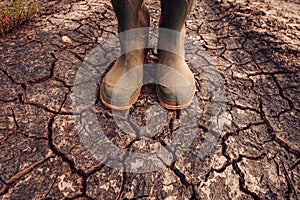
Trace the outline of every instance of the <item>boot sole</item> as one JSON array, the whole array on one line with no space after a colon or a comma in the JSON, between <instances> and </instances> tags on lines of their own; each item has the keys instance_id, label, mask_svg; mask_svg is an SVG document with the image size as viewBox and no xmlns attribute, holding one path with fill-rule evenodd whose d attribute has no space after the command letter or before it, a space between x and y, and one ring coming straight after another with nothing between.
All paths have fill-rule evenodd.
<instances>
[{"instance_id":1,"label":"boot sole","mask_svg":"<svg viewBox=\"0 0 300 200\"><path fill-rule=\"evenodd\" d=\"M174 102L169 103L171 102L164 102L160 96L158 92L157 91L157 96L160 104L165 108L169 110L180 110L186 108L191 104L196 90L196 86L194 86L190 96L186 99L189 99L186 101L187 103L179 105L173 105L177 102L174 103Z\"/></svg>"}]
</instances>

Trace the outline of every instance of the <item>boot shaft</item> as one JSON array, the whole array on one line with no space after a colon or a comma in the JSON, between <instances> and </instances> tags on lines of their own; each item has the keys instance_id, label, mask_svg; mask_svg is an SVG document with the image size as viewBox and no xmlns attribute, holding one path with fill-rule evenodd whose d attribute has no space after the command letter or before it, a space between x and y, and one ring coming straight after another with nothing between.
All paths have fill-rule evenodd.
<instances>
[{"instance_id":1,"label":"boot shaft","mask_svg":"<svg viewBox=\"0 0 300 200\"><path fill-rule=\"evenodd\" d=\"M138 49L140 50L136 52L138 57L141 57L138 54L145 54L145 50L143 50L148 44L148 35L150 23L150 16L144 0L112 0L112 4L118 20L118 27L119 37L121 48L121 54L123 58L127 58L125 54L133 50Z\"/></svg>"},{"instance_id":2,"label":"boot shaft","mask_svg":"<svg viewBox=\"0 0 300 200\"><path fill-rule=\"evenodd\" d=\"M126 31L132 29L143 27L148 27L150 24L150 17L149 12L145 4L145 0L111 0L114 10L118 20L118 31L121 32Z\"/></svg>"},{"instance_id":3,"label":"boot shaft","mask_svg":"<svg viewBox=\"0 0 300 200\"><path fill-rule=\"evenodd\" d=\"M181 32L184 26L186 20L190 12L193 2L193 0L161 0L161 10L160 27L175 30Z\"/></svg>"},{"instance_id":4,"label":"boot shaft","mask_svg":"<svg viewBox=\"0 0 300 200\"><path fill-rule=\"evenodd\" d=\"M163 50L158 50L161 57L168 52L172 52L174 54L184 58L185 29L185 22L190 12L194 0L161 0L161 13L159 37L158 49L165 49Z\"/></svg>"}]
</instances>

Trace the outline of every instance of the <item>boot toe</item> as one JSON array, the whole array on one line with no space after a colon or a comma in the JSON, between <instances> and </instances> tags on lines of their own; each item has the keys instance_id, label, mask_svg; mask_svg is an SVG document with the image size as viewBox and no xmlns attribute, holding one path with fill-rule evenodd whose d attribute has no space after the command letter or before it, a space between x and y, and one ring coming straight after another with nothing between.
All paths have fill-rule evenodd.
<instances>
[{"instance_id":1,"label":"boot toe","mask_svg":"<svg viewBox=\"0 0 300 200\"><path fill-rule=\"evenodd\" d=\"M177 110L182 109L187 107L191 104L195 91L195 86L177 87L175 91L173 91L173 90L161 85L157 85L157 89L156 87L158 99L163 107L168 108L166 109Z\"/></svg>"},{"instance_id":2,"label":"boot toe","mask_svg":"<svg viewBox=\"0 0 300 200\"><path fill-rule=\"evenodd\" d=\"M138 87L134 89L132 88L127 88L115 86L115 87L108 86L107 84L103 83L100 88L100 97L105 106L106 106L113 109L120 110L124 110L128 109L135 103L138 98L140 94L141 87Z\"/></svg>"},{"instance_id":3,"label":"boot toe","mask_svg":"<svg viewBox=\"0 0 300 200\"><path fill-rule=\"evenodd\" d=\"M113 109L120 110L124 110L128 109L135 103L138 98L139 97L142 85L142 79L141 77L137 79L132 79L125 77L122 78L118 81L111 82L110 80L105 77L101 85L100 90L100 97L105 106L106 106Z\"/></svg>"}]
</instances>

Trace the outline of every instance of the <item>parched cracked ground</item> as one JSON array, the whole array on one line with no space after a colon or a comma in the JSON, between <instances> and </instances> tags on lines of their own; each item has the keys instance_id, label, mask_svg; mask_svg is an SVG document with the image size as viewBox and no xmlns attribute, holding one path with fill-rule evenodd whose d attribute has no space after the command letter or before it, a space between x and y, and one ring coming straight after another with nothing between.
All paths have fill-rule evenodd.
<instances>
[{"instance_id":1,"label":"parched cracked ground","mask_svg":"<svg viewBox=\"0 0 300 200\"><path fill-rule=\"evenodd\" d=\"M199 48L210 56L223 80L227 99L219 99L206 87L204 80L209 78L193 68L197 82L198 114L200 118L193 127L197 133L190 150L170 164L158 171L145 173L137 173L123 172L104 165L104 161L95 158L80 140L80 132L76 131L73 116L81 113L73 113L71 97L76 75L86 55L112 35L116 35L117 23L110 2L93 0L79 1L66 0L62 1L48 1L38 18L33 19L29 24L1 38L0 55L0 111L0 199L207 199L300 199L300 100L299 96L300 84L300 5L298 1L269 0L257 1L227 0L222 1L210 0L195 0L195 4L187 24L187 33ZM158 104L155 94L154 86L150 84L144 87L141 96L129 113L133 123L126 124L133 133L128 135L116 125L112 111L104 107L96 96L95 111L101 128L106 136L118 146L129 151L145 153L161 148L166 148L179 127L186 124L187 113L158 110L159 114L165 113L166 121L161 130L151 126L157 133L151 137L135 138L133 134L139 135L133 124L146 125L152 117L150 108ZM226 107L222 114L224 125L216 143L205 157L197 156L207 138L211 120L210 115L215 101L225 101ZM159 1L148 1L152 17L152 25L157 26L159 18ZM127 158L125 153L122 158L125 162ZM151 59L155 61L155 54Z\"/></svg>"}]
</instances>

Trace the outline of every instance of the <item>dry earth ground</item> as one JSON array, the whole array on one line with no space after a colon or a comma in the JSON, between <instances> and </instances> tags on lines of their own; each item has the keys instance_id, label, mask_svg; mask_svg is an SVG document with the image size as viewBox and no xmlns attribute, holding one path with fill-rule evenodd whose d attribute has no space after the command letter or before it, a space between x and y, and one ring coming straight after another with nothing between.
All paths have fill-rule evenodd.
<instances>
[{"instance_id":1,"label":"dry earth ground","mask_svg":"<svg viewBox=\"0 0 300 200\"><path fill-rule=\"evenodd\" d=\"M210 56L224 81L226 99L218 100L204 83L205 77L191 66L197 80L197 95L200 119L196 123L197 135L188 152L171 164L156 172L142 173L123 172L106 166L100 161L94 158L81 142L79 134L74 127L72 104L70 96L75 83L76 74L87 54L112 35L116 35L117 23L109 0L90 0L80 1L70 0L50 1L43 6L41 16L35 18L28 24L0 38L0 199L7 199L163 199L300 199L300 120L300 100L299 95L300 77L300 5L298 1L278 0L256 0L252 1L234 0L195 0L195 4L187 24L187 33L199 48ZM95 108L100 127L113 143L129 151L147 152L164 147L174 136L181 120L188 116L186 112L161 111L166 114L166 125L156 134L148 138L137 138L122 131L115 122L111 110L106 109L97 98ZM224 126L213 149L203 158L196 155L207 137L211 119L210 115L215 101L225 101L226 107L223 113ZM131 120L140 125L146 125L151 117L150 107L158 105L153 84L145 86L138 101L130 111ZM158 24L160 10L159 0L148 1L152 17L152 25ZM125 162L127 158L125 153L122 158ZM150 58L155 62L155 55Z\"/></svg>"}]
</instances>

